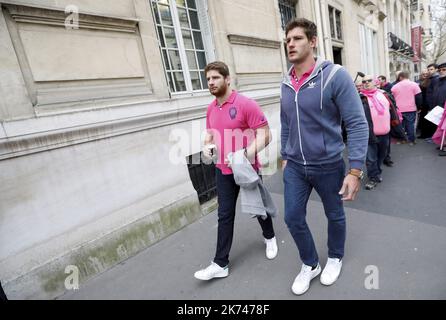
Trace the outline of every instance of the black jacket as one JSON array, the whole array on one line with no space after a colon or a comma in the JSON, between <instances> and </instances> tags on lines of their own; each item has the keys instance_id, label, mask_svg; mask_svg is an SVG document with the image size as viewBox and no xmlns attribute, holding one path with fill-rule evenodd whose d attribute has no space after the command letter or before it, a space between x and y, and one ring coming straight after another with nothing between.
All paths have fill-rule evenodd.
<instances>
[{"instance_id":1,"label":"black jacket","mask_svg":"<svg viewBox=\"0 0 446 320\"><path fill-rule=\"evenodd\" d=\"M436 82L438 80L439 76L438 75L434 75L430 77L430 82L429 86L426 90L425 97L424 105L430 110L434 108L432 107L435 107L433 100L434 98L434 94Z\"/></svg>"},{"instance_id":2,"label":"black jacket","mask_svg":"<svg viewBox=\"0 0 446 320\"><path fill-rule=\"evenodd\" d=\"M446 77L442 77L442 78L439 77L435 79L431 85L432 87L432 94L431 103L429 107L430 110L434 108L436 106L444 107L444 105L446 101Z\"/></svg>"},{"instance_id":3,"label":"black jacket","mask_svg":"<svg viewBox=\"0 0 446 320\"><path fill-rule=\"evenodd\" d=\"M391 93L391 90L393 86L392 84L388 82L388 83L385 84L381 89L389 93Z\"/></svg>"}]
</instances>

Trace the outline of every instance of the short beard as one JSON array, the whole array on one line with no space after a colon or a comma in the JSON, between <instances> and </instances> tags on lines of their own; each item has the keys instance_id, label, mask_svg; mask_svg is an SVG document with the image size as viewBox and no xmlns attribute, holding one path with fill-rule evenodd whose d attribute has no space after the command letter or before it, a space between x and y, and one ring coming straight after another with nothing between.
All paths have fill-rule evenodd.
<instances>
[{"instance_id":1,"label":"short beard","mask_svg":"<svg viewBox=\"0 0 446 320\"><path fill-rule=\"evenodd\" d=\"M228 88L227 86L226 87L222 87L220 88L215 92L211 92L211 94L218 98L219 97L220 97L224 96Z\"/></svg>"}]
</instances>

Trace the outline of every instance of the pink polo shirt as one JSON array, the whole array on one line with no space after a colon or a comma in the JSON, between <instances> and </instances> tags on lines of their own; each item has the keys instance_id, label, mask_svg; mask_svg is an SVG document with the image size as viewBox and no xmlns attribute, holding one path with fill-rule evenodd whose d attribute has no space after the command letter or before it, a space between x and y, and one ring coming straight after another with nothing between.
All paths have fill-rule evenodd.
<instances>
[{"instance_id":1,"label":"pink polo shirt","mask_svg":"<svg viewBox=\"0 0 446 320\"><path fill-rule=\"evenodd\" d=\"M232 174L232 170L224 162L229 152L234 152L248 146L255 138L255 130L269 124L259 105L253 100L240 94L233 90L228 100L219 106L216 98L209 106L207 110L206 126L208 133L212 134L217 148L218 159L216 165L225 175ZM260 169L260 164L256 155L253 166L256 171Z\"/></svg>"},{"instance_id":2,"label":"pink polo shirt","mask_svg":"<svg viewBox=\"0 0 446 320\"><path fill-rule=\"evenodd\" d=\"M304 73L300 79L296 80L296 75L295 68L293 67L290 74L291 78L291 82L295 90L297 92L304 83L311 75L315 67L315 64L313 64L313 65L308 71Z\"/></svg>"},{"instance_id":3,"label":"pink polo shirt","mask_svg":"<svg viewBox=\"0 0 446 320\"><path fill-rule=\"evenodd\" d=\"M396 102L396 104L400 112L410 112L417 111L417 108L415 100L415 95L420 94L421 90L418 84L407 79L406 79L399 82L393 86L391 90Z\"/></svg>"}]
</instances>

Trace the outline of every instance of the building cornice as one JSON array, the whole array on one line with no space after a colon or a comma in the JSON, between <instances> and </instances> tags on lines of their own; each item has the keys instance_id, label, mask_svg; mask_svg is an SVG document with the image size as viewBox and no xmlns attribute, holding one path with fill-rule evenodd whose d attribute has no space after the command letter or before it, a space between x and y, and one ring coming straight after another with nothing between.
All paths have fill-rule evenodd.
<instances>
[{"instance_id":1,"label":"building cornice","mask_svg":"<svg viewBox=\"0 0 446 320\"><path fill-rule=\"evenodd\" d=\"M228 38L230 43L233 44L244 45L249 46L260 47L276 49L280 48L281 42L279 41L272 40L259 38L248 36L236 34L228 34Z\"/></svg>"},{"instance_id":2,"label":"building cornice","mask_svg":"<svg viewBox=\"0 0 446 320\"><path fill-rule=\"evenodd\" d=\"M63 114L50 115L34 118L0 122L0 160L21 156L93 141L155 128L172 125L183 122L203 119L206 115L206 108L212 98L208 94L198 97L175 99L143 103L132 105ZM243 94L254 99L262 106L278 104L280 93L278 89L243 92Z\"/></svg>"},{"instance_id":3,"label":"building cornice","mask_svg":"<svg viewBox=\"0 0 446 320\"><path fill-rule=\"evenodd\" d=\"M65 11L51 8L40 8L28 6L3 3L2 5L6 8L15 22L55 26L66 27L67 14ZM88 14L78 13L77 27L81 29L87 29L122 32L131 33L136 33L138 20L136 19L126 19Z\"/></svg>"}]
</instances>

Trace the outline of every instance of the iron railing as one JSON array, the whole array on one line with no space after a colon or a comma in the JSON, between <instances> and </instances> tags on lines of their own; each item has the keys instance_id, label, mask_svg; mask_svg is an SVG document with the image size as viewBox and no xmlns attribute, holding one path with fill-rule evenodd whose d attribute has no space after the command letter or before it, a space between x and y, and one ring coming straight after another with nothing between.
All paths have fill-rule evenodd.
<instances>
[{"instance_id":1,"label":"iron railing","mask_svg":"<svg viewBox=\"0 0 446 320\"><path fill-rule=\"evenodd\" d=\"M197 192L199 199L200 205L212 199L217 195L216 180L215 175L216 175L214 163L208 164L204 164L201 160L201 152L193 155L188 156L188 165L189 173L193 186Z\"/></svg>"}]
</instances>

